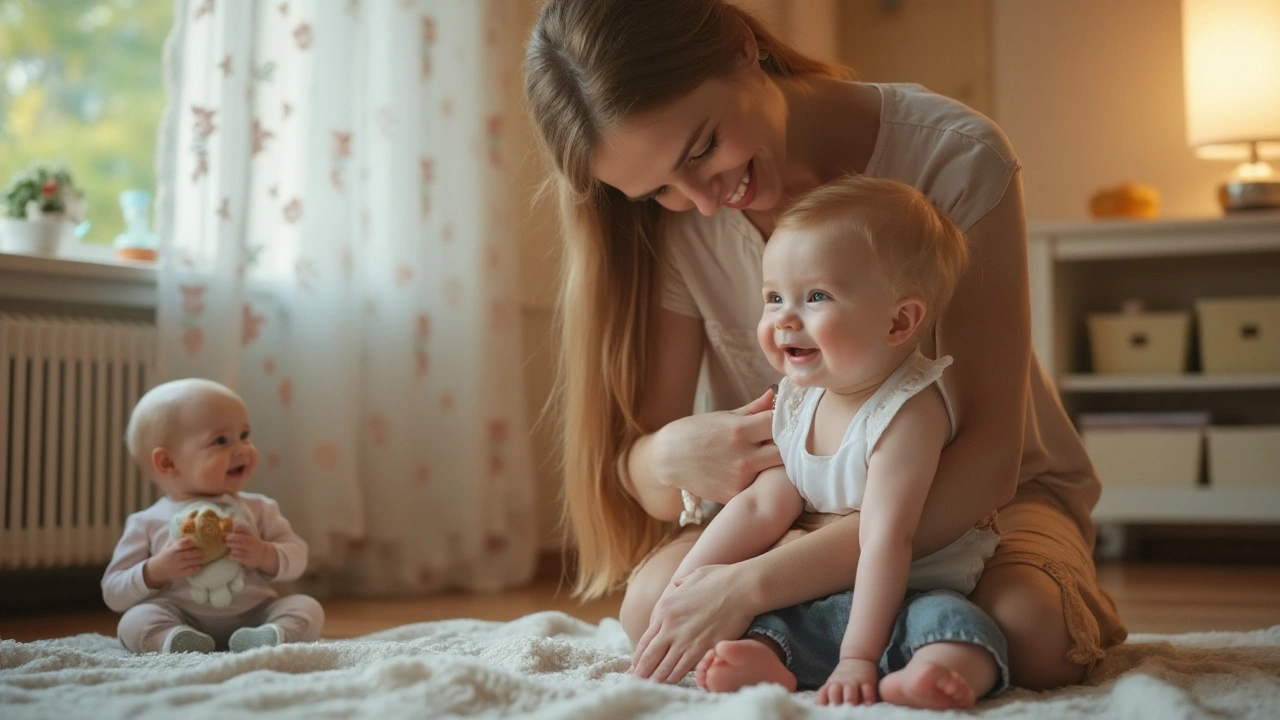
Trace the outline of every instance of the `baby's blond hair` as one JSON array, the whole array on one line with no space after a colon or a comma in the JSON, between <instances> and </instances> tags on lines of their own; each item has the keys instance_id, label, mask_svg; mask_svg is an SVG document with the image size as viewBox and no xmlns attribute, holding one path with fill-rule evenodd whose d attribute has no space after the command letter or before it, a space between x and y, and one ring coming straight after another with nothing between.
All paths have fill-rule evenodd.
<instances>
[{"instance_id":1,"label":"baby's blond hair","mask_svg":"<svg viewBox=\"0 0 1280 720\"><path fill-rule=\"evenodd\" d=\"M217 393L239 398L236 393L220 383L200 378L188 378L163 383L148 391L134 407L126 431L126 446L131 457L145 475L150 476L153 472L151 455L155 448L169 444L178 428L180 410L193 398L203 393Z\"/></svg>"},{"instance_id":2,"label":"baby's blond hair","mask_svg":"<svg viewBox=\"0 0 1280 720\"><path fill-rule=\"evenodd\" d=\"M853 238L866 243L889 290L898 298L915 295L924 298L928 320L936 319L946 307L967 264L969 252L965 236L949 217L912 186L893 180L850 174L804 194L779 216L777 230L811 229L817 226L832 223Z\"/></svg>"}]
</instances>

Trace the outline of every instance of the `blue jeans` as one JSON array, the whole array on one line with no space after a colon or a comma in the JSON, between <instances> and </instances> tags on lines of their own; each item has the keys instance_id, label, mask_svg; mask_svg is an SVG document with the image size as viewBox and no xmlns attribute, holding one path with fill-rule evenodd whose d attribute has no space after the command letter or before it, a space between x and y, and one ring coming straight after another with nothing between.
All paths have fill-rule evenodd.
<instances>
[{"instance_id":1,"label":"blue jeans","mask_svg":"<svg viewBox=\"0 0 1280 720\"><path fill-rule=\"evenodd\" d=\"M921 593L909 593L895 621L888 644L879 662L879 674L881 678L906 666L917 649L925 645L938 642L964 642L979 645L993 656L999 669L999 678L987 697L994 696L1008 687L1009 682L1006 640L994 622L986 613L960 594L950 590L935 590ZM839 650L850 615L852 592L846 592L758 616L747 631L747 635L762 635L776 642L782 648L787 669L795 675L799 691L821 688L839 662Z\"/></svg>"}]
</instances>

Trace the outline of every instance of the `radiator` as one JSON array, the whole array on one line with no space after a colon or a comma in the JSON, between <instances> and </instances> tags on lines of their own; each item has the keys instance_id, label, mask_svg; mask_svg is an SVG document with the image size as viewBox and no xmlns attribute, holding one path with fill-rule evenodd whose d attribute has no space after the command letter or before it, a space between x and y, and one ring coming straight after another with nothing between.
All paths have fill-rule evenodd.
<instances>
[{"instance_id":1,"label":"radiator","mask_svg":"<svg viewBox=\"0 0 1280 720\"><path fill-rule=\"evenodd\" d=\"M69 567L106 564L121 533L126 516L153 503L159 494L129 459L123 435L132 406L153 383L155 363L155 328L147 324L87 319L0 314L0 517L0 569Z\"/></svg>"}]
</instances>

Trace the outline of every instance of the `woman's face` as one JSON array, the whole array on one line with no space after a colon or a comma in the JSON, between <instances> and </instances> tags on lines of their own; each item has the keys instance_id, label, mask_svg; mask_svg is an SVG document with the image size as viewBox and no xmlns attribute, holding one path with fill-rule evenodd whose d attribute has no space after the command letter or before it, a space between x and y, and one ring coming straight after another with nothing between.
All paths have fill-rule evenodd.
<instances>
[{"instance_id":1,"label":"woman's face","mask_svg":"<svg viewBox=\"0 0 1280 720\"><path fill-rule=\"evenodd\" d=\"M666 107L633 115L604 136L594 158L595 177L636 201L655 200L666 209L679 212L695 209L709 217L721 207L767 211L777 208L782 197L781 169L785 158L785 108L781 93L754 62L744 63L730 75L710 80Z\"/></svg>"}]
</instances>

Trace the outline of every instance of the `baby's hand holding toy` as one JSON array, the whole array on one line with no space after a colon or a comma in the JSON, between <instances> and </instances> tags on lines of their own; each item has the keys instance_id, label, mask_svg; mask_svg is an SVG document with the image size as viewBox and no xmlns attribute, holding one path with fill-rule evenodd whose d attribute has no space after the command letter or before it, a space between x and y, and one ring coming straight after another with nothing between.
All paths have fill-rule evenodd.
<instances>
[{"instance_id":1,"label":"baby's hand holding toy","mask_svg":"<svg viewBox=\"0 0 1280 720\"><path fill-rule=\"evenodd\" d=\"M143 570L143 579L147 586L153 589L157 589L169 581L193 576L201 571L203 564L204 552L188 537L172 540L158 553L146 561Z\"/></svg>"},{"instance_id":2,"label":"baby's hand holding toy","mask_svg":"<svg viewBox=\"0 0 1280 720\"><path fill-rule=\"evenodd\" d=\"M191 587L191 597L195 602L220 608L230 606L235 594L245 587L241 560L233 555L231 540L238 512L235 508L204 501L196 501L183 507L170 519L170 534L175 541L189 543L201 557L199 571L184 575Z\"/></svg>"},{"instance_id":3,"label":"baby's hand holding toy","mask_svg":"<svg viewBox=\"0 0 1280 720\"><path fill-rule=\"evenodd\" d=\"M246 567L260 571L270 576L276 575L279 571L279 559L275 548L271 543L264 541L237 524L226 537L226 544L231 558Z\"/></svg>"}]
</instances>

